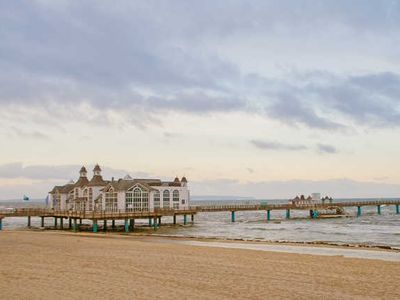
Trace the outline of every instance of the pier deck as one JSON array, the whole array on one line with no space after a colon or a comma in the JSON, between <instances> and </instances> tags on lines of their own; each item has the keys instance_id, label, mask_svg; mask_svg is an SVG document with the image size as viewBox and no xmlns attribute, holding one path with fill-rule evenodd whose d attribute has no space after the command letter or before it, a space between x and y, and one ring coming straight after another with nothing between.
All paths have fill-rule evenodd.
<instances>
[{"instance_id":1,"label":"pier deck","mask_svg":"<svg viewBox=\"0 0 400 300\"><path fill-rule=\"evenodd\" d=\"M171 209L157 209L153 211L80 211L60 210L31 208L9 209L0 211L0 231L2 228L2 219L6 217L28 217L28 226L30 226L30 221L31 217L41 217L43 226L45 217L53 217L55 221L55 227L57 227L57 221L59 218L62 229L63 219L69 219L71 228L71 220L73 220L75 230L77 219L81 223L83 219L90 220L93 222L93 231L97 233L97 224L99 220L103 220L105 225L108 219L112 221L119 220L125 220L125 231L132 230L135 219L149 219L149 225L156 229L161 223L161 218L167 216L172 216L176 225L176 216L183 216L183 222L185 226L188 222L187 217L189 214L193 223L195 214L205 212L231 212L231 220L235 223L235 213L238 211L267 211L267 220L271 219L270 212L274 210L286 210L286 219L290 219L290 210L308 210L312 212L320 210L329 209L340 207L357 207L357 216L361 216L363 206L377 206L377 214L381 214L381 206L395 206L395 213L400 215L400 200L361 201L343 202L321 203L309 205L298 205L286 203L284 204L264 204L242 205L205 205L193 206L188 209L181 209L177 210ZM312 213L313 218L317 216Z\"/></svg>"}]
</instances>

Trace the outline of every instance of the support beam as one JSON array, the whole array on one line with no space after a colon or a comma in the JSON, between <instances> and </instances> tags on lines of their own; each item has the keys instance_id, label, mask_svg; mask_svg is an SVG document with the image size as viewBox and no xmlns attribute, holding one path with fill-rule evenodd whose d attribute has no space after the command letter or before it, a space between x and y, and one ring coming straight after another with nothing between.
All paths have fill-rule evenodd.
<instances>
[{"instance_id":1,"label":"support beam","mask_svg":"<svg viewBox=\"0 0 400 300\"><path fill-rule=\"evenodd\" d=\"M290 219L290 209L287 209L286 212L286 219Z\"/></svg>"},{"instance_id":2,"label":"support beam","mask_svg":"<svg viewBox=\"0 0 400 300\"><path fill-rule=\"evenodd\" d=\"M176 225L176 215L174 215L173 218L173 224Z\"/></svg>"},{"instance_id":3,"label":"support beam","mask_svg":"<svg viewBox=\"0 0 400 300\"><path fill-rule=\"evenodd\" d=\"M43 229L44 225L44 218L45 217L41 216L41 226Z\"/></svg>"},{"instance_id":4,"label":"support beam","mask_svg":"<svg viewBox=\"0 0 400 300\"><path fill-rule=\"evenodd\" d=\"M359 206L357 208L357 215L359 218L362 214L362 208L363 207Z\"/></svg>"},{"instance_id":5,"label":"support beam","mask_svg":"<svg viewBox=\"0 0 400 300\"><path fill-rule=\"evenodd\" d=\"M125 219L124 222L124 229L127 234L129 231L129 224L128 219Z\"/></svg>"},{"instance_id":6,"label":"support beam","mask_svg":"<svg viewBox=\"0 0 400 300\"><path fill-rule=\"evenodd\" d=\"M380 216L381 212L381 205L377 205L377 212Z\"/></svg>"},{"instance_id":7,"label":"support beam","mask_svg":"<svg viewBox=\"0 0 400 300\"><path fill-rule=\"evenodd\" d=\"M93 233L97 233L98 231L98 227L97 220L93 220Z\"/></svg>"},{"instance_id":8,"label":"support beam","mask_svg":"<svg viewBox=\"0 0 400 300\"><path fill-rule=\"evenodd\" d=\"M267 221L270 221L271 219L271 211L269 210L267 210Z\"/></svg>"},{"instance_id":9,"label":"support beam","mask_svg":"<svg viewBox=\"0 0 400 300\"><path fill-rule=\"evenodd\" d=\"M78 229L77 220L75 217L73 220L73 230L75 233Z\"/></svg>"},{"instance_id":10,"label":"support beam","mask_svg":"<svg viewBox=\"0 0 400 300\"><path fill-rule=\"evenodd\" d=\"M187 225L187 216L186 213L183 217L184 225Z\"/></svg>"},{"instance_id":11,"label":"support beam","mask_svg":"<svg viewBox=\"0 0 400 300\"><path fill-rule=\"evenodd\" d=\"M28 216L27 226L30 227L31 227L31 216Z\"/></svg>"},{"instance_id":12,"label":"support beam","mask_svg":"<svg viewBox=\"0 0 400 300\"><path fill-rule=\"evenodd\" d=\"M65 218L61 217L60 220L60 229L63 229L63 219Z\"/></svg>"},{"instance_id":13,"label":"support beam","mask_svg":"<svg viewBox=\"0 0 400 300\"><path fill-rule=\"evenodd\" d=\"M115 229L115 220L112 220L112 229Z\"/></svg>"},{"instance_id":14,"label":"support beam","mask_svg":"<svg viewBox=\"0 0 400 300\"><path fill-rule=\"evenodd\" d=\"M400 206L398 203L396 206L396 214L400 214Z\"/></svg>"},{"instance_id":15,"label":"support beam","mask_svg":"<svg viewBox=\"0 0 400 300\"><path fill-rule=\"evenodd\" d=\"M234 222L236 221L235 211L231 211L231 221Z\"/></svg>"},{"instance_id":16,"label":"support beam","mask_svg":"<svg viewBox=\"0 0 400 300\"><path fill-rule=\"evenodd\" d=\"M103 231L106 231L107 229L107 220L104 220L103 223Z\"/></svg>"}]
</instances>

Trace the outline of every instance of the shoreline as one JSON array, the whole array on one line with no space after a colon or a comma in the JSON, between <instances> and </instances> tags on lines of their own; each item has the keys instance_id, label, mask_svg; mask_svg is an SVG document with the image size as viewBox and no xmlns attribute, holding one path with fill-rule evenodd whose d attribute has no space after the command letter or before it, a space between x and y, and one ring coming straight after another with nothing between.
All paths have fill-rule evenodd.
<instances>
[{"instance_id":1,"label":"shoreline","mask_svg":"<svg viewBox=\"0 0 400 300\"><path fill-rule=\"evenodd\" d=\"M118 237L153 237L169 239L196 241L236 243L245 243L277 245L303 246L316 247L325 247L345 249L364 250L368 250L390 252L400 253L400 248L387 245L379 245L357 244L323 241L302 241L272 240L255 239L233 238L216 237L194 236L187 236L172 234L154 233L144 232L151 229L147 228L141 232L134 232L126 233L122 231L110 231L104 232L100 231L96 233L85 231L73 232L69 230L64 230L47 228L33 227L29 229L25 228L16 228L4 230L5 231L30 232L50 232L77 235L82 235L97 237Z\"/></svg>"}]
</instances>

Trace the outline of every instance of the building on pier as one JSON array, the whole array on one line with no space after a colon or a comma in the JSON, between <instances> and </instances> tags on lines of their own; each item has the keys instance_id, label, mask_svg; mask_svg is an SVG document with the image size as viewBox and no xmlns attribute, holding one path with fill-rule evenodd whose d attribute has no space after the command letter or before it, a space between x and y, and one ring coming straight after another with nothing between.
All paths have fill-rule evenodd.
<instances>
[{"instance_id":1,"label":"building on pier","mask_svg":"<svg viewBox=\"0 0 400 300\"><path fill-rule=\"evenodd\" d=\"M79 177L76 183L71 182L63 186L55 186L49 194L49 206L56 210L89 211L124 211L128 212L153 211L157 209L174 209L176 210L189 208L190 194L186 177L179 178L177 177L172 181L163 181L159 179L134 179L128 176L122 179L108 181L103 179L100 166L96 165L93 170L93 177L88 181L86 168L82 167L79 173Z\"/></svg>"}]
</instances>

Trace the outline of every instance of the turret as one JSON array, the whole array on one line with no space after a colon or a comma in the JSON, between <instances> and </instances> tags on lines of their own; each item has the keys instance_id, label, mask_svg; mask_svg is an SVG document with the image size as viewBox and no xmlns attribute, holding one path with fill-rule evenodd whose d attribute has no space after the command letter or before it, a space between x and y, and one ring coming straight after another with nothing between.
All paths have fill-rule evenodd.
<instances>
[{"instance_id":1,"label":"turret","mask_svg":"<svg viewBox=\"0 0 400 300\"><path fill-rule=\"evenodd\" d=\"M96 164L93 170L94 176L101 176L101 171L102 171L99 165L97 164Z\"/></svg>"},{"instance_id":2,"label":"turret","mask_svg":"<svg viewBox=\"0 0 400 300\"><path fill-rule=\"evenodd\" d=\"M188 186L187 185L187 180L185 176L183 176L181 180L181 185L184 187Z\"/></svg>"},{"instance_id":3,"label":"turret","mask_svg":"<svg viewBox=\"0 0 400 300\"><path fill-rule=\"evenodd\" d=\"M87 175L87 171L85 167L83 165L82 168L81 167L79 174L80 172L80 177L85 177L86 179Z\"/></svg>"}]
</instances>

